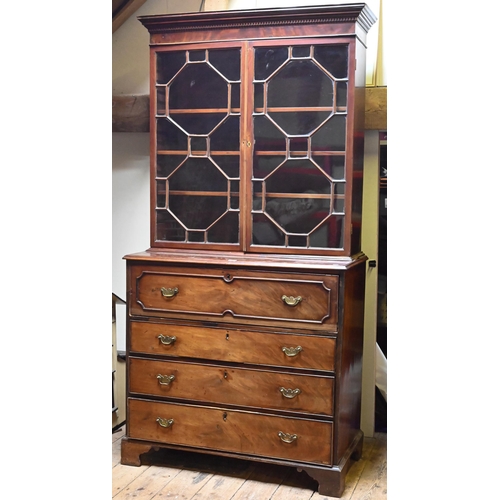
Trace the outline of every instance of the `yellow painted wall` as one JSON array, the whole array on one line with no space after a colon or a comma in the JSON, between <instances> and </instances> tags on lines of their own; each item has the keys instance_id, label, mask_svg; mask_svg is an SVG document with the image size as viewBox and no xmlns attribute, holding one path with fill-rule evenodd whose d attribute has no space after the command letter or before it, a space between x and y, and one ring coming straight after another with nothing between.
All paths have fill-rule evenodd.
<instances>
[{"instance_id":1,"label":"yellow painted wall","mask_svg":"<svg viewBox=\"0 0 500 500\"><path fill-rule=\"evenodd\" d=\"M377 326L377 304L378 274L377 267L370 268L367 262L366 273L365 311L364 328L364 338L362 392L361 427L366 436L371 437L374 431L375 403L375 350ZM379 200L379 131L375 130L365 131L365 147L363 193L362 240L362 250L367 255L369 260L378 261L378 222Z\"/></svg>"}]
</instances>

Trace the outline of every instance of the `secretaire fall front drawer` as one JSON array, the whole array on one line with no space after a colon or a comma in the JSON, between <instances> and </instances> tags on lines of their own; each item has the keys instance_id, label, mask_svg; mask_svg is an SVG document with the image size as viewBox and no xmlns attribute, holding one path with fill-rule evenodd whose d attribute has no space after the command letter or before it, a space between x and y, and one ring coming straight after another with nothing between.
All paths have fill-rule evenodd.
<instances>
[{"instance_id":1,"label":"secretaire fall front drawer","mask_svg":"<svg viewBox=\"0 0 500 500\"><path fill-rule=\"evenodd\" d=\"M332 337L289 333L285 331L280 333L274 333L232 328L221 328L146 322L130 321L130 353L214 360L229 362L317 370L333 372L335 367L336 338Z\"/></svg>"},{"instance_id":2,"label":"secretaire fall front drawer","mask_svg":"<svg viewBox=\"0 0 500 500\"><path fill-rule=\"evenodd\" d=\"M211 321L236 322L259 324L288 324L298 327L308 325L321 328L336 329L338 320L338 275L316 275L292 274L208 268L192 268L172 267L164 265L147 265L136 263L129 266L130 286L130 314L173 318L194 318Z\"/></svg>"}]
</instances>

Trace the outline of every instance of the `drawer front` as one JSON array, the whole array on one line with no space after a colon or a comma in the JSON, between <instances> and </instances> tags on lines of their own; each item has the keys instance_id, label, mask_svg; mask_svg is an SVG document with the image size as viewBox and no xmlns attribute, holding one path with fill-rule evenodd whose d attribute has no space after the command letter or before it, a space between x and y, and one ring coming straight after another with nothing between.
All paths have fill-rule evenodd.
<instances>
[{"instance_id":1,"label":"drawer front","mask_svg":"<svg viewBox=\"0 0 500 500\"><path fill-rule=\"evenodd\" d=\"M129 389L130 393L177 398L192 401L271 409L292 411L333 416L333 377L302 375L228 367L169 361L160 361L135 358L129 358Z\"/></svg>"},{"instance_id":2,"label":"drawer front","mask_svg":"<svg viewBox=\"0 0 500 500\"><path fill-rule=\"evenodd\" d=\"M128 402L129 408L129 417L127 421L127 427L130 438L199 448L320 464L331 465L333 426L332 422L326 422L258 414L248 412L196 407L187 405L147 401L131 398Z\"/></svg>"},{"instance_id":3,"label":"drawer front","mask_svg":"<svg viewBox=\"0 0 500 500\"><path fill-rule=\"evenodd\" d=\"M130 321L130 352L178 357L185 357L242 363L334 371L336 339L331 337L321 337L304 335L269 333L219 328L206 328L180 325L137 322Z\"/></svg>"},{"instance_id":4,"label":"drawer front","mask_svg":"<svg viewBox=\"0 0 500 500\"><path fill-rule=\"evenodd\" d=\"M211 321L243 322L255 324L283 324L287 322L298 327L306 325L323 326L336 329L338 318L338 276L295 275L263 272L238 271L240 270L175 268L140 264L130 264L129 285L131 293L130 310L131 315L140 315L197 319L203 319Z\"/></svg>"}]
</instances>

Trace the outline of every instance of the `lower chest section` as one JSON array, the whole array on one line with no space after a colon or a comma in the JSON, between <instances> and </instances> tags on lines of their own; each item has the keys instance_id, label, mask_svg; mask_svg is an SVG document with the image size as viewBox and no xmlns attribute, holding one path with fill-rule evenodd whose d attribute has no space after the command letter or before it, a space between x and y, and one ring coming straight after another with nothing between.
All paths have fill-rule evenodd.
<instances>
[{"instance_id":1,"label":"lower chest section","mask_svg":"<svg viewBox=\"0 0 500 500\"><path fill-rule=\"evenodd\" d=\"M333 464L336 422L339 303L340 276L213 268L174 267L135 263L128 268L128 287L129 309L127 348L128 386L127 434L130 439L176 447L322 465Z\"/></svg>"}]
</instances>

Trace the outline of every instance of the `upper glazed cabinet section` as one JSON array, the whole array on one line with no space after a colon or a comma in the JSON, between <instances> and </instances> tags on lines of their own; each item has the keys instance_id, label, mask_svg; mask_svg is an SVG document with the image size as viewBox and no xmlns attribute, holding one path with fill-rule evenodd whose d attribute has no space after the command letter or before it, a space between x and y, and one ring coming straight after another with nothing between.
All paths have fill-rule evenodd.
<instances>
[{"instance_id":1,"label":"upper glazed cabinet section","mask_svg":"<svg viewBox=\"0 0 500 500\"><path fill-rule=\"evenodd\" d=\"M364 43L366 32L375 19L366 6L357 4L303 9L274 9L152 16L139 18L151 33L152 187L151 247L157 248L173 247L256 252L352 255L360 251L363 137L363 93L357 92L357 82L364 82Z\"/></svg>"}]
</instances>

